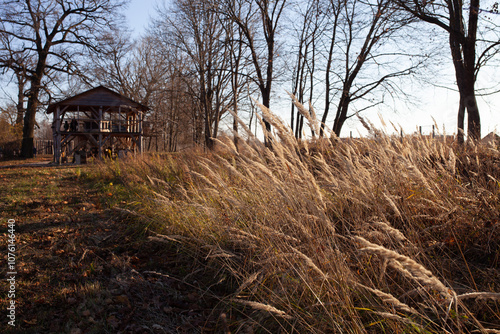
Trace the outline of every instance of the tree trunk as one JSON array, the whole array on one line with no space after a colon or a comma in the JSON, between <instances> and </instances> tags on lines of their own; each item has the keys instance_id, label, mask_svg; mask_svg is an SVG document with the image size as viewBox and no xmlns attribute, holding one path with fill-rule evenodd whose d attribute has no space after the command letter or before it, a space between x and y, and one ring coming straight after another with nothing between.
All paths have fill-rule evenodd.
<instances>
[{"instance_id":1,"label":"tree trunk","mask_svg":"<svg viewBox=\"0 0 500 334\"><path fill-rule=\"evenodd\" d=\"M30 92L28 100L27 109L25 113L23 128L23 137L21 151L21 156L25 158L32 158L34 155L33 149L34 147L34 130L36 123L36 114L38 107L39 100L39 95L41 87L41 78L43 74L45 66L46 58L46 54L44 58L43 55L39 60L36 70L35 74L30 81Z\"/></svg>"},{"instance_id":2,"label":"tree trunk","mask_svg":"<svg viewBox=\"0 0 500 334\"><path fill-rule=\"evenodd\" d=\"M346 116L348 107L348 106L349 105L344 103L342 106L339 106L339 115L336 119L332 129L336 136L340 137L341 130L347 118Z\"/></svg>"},{"instance_id":3,"label":"tree trunk","mask_svg":"<svg viewBox=\"0 0 500 334\"><path fill-rule=\"evenodd\" d=\"M25 158L31 158L35 155L33 154L34 142L34 130L36 122L36 113L38 106L38 101L39 89L34 88L31 90L31 94L28 100L28 104L24 119L23 132L23 137L21 151L21 156Z\"/></svg>"},{"instance_id":4,"label":"tree trunk","mask_svg":"<svg viewBox=\"0 0 500 334\"><path fill-rule=\"evenodd\" d=\"M468 119L468 137L472 140L481 140L481 128L479 111L475 95L476 65L476 48L479 7L479 0L471 0L469 14L469 23L467 35L465 43L463 47L464 59L467 78L467 89L465 99L465 105L467 109Z\"/></svg>"},{"instance_id":5,"label":"tree trunk","mask_svg":"<svg viewBox=\"0 0 500 334\"><path fill-rule=\"evenodd\" d=\"M334 33L331 41L330 46L325 76L325 109L321 121L320 128L320 132L319 136L323 138L324 130L329 111L330 107L330 93L331 89L330 84L330 73L333 55L333 51L335 40L335 36L336 30L335 28ZM335 19L335 24L337 21Z\"/></svg>"},{"instance_id":6,"label":"tree trunk","mask_svg":"<svg viewBox=\"0 0 500 334\"><path fill-rule=\"evenodd\" d=\"M300 120L298 130L298 134L297 138L300 139L302 139L303 130L304 120L304 116L302 115L300 115Z\"/></svg>"},{"instance_id":7,"label":"tree trunk","mask_svg":"<svg viewBox=\"0 0 500 334\"><path fill-rule=\"evenodd\" d=\"M234 114L233 119L233 138L234 144L237 149L238 146L239 137L238 134L238 118L237 120L238 114L238 105L237 98L238 100L237 80L237 76L236 79L234 79L236 83L233 87L233 110Z\"/></svg>"},{"instance_id":8,"label":"tree trunk","mask_svg":"<svg viewBox=\"0 0 500 334\"><path fill-rule=\"evenodd\" d=\"M465 109L467 112L467 135L469 140L479 140L481 137L481 133L480 116L475 94L475 73L474 68L475 58L465 51L469 45L465 44L463 47L464 53L464 61L454 61L455 69L458 89L459 87L460 101L458 116L457 130L458 136L458 142L463 144Z\"/></svg>"},{"instance_id":9,"label":"tree trunk","mask_svg":"<svg viewBox=\"0 0 500 334\"><path fill-rule=\"evenodd\" d=\"M450 34L450 46L460 98L460 103L458 117L458 143L463 142L464 122L465 110L467 110L467 121L468 127L467 131L468 139L473 140L477 140L481 138L481 131L479 111L475 95L476 65L475 61L476 51L476 40L478 16L478 11L474 9L479 7L479 0L472 0L469 15L468 30L466 35L462 20L462 9L459 5L455 10L450 12L450 28L454 29Z\"/></svg>"},{"instance_id":10,"label":"tree trunk","mask_svg":"<svg viewBox=\"0 0 500 334\"><path fill-rule=\"evenodd\" d=\"M216 94L216 107L215 105L216 110L213 118L212 133L212 139L211 137L212 145L212 149L214 148L215 144L215 140L218 136L218 129L221 116L221 105L218 94Z\"/></svg>"},{"instance_id":11,"label":"tree trunk","mask_svg":"<svg viewBox=\"0 0 500 334\"><path fill-rule=\"evenodd\" d=\"M21 75L17 75L18 85L18 94L17 111L17 115L15 123L17 127L22 127L23 122L24 110L24 92L25 80Z\"/></svg>"},{"instance_id":12,"label":"tree trunk","mask_svg":"<svg viewBox=\"0 0 500 334\"><path fill-rule=\"evenodd\" d=\"M346 78L341 96L339 102L336 115L332 129L336 136L340 137L340 133L343 126L347 118L347 114L350 102L351 102L350 91L352 83L357 72L354 72L350 78Z\"/></svg>"},{"instance_id":13,"label":"tree trunk","mask_svg":"<svg viewBox=\"0 0 500 334\"><path fill-rule=\"evenodd\" d=\"M334 11L334 22L332 36L330 44L327 63L325 77L325 109L321 121L320 128L320 132L319 136L323 138L324 130L326 123L331 103L330 96L331 89L330 85L330 75L331 67L333 60L333 56L336 39L336 34L338 21L339 13L338 11Z\"/></svg>"},{"instance_id":14,"label":"tree trunk","mask_svg":"<svg viewBox=\"0 0 500 334\"><path fill-rule=\"evenodd\" d=\"M350 102L350 98L348 93L350 89L350 87L346 89L345 88L341 97L337 111L337 114L334 123L332 131L336 134L336 136L340 137L341 130L347 118L347 114Z\"/></svg>"},{"instance_id":15,"label":"tree trunk","mask_svg":"<svg viewBox=\"0 0 500 334\"><path fill-rule=\"evenodd\" d=\"M458 144L462 145L464 142L464 123L465 109L465 105L461 97L460 99L457 123L457 140Z\"/></svg>"},{"instance_id":16,"label":"tree trunk","mask_svg":"<svg viewBox=\"0 0 500 334\"><path fill-rule=\"evenodd\" d=\"M205 140L205 144L208 149L211 150L214 148L214 142L212 136L211 119L210 121L209 116L206 112L204 116L205 127L204 134Z\"/></svg>"},{"instance_id":17,"label":"tree trunk","mask_svg":"<svg viewBox=\"0 0 500 334\"><path fill-rule=\"evenodd\" d=\"M468 139L475 141L481 139L481 132L480 117L476 99L474 89L471 90L473 91L466 95L465 100L465 106L467 109L467 129Z\"/></svg>"},{"instance_id":18,"label":"tree trunk","mask_svg":"<svg viewBox=\"0 0 500 334\"><path fill-rule=\"evenodd\" d=\"M266 147L271 147L271 141L270 137L271 131L271 126L269 122L264 118L263 119L265 126L264 143ZM261 90L263 103L264 107L269 108L270 106L270 85L268 85L265 90Z\"/></svg>"},{"instance_id":19,"label":"tree trunk","mask_svg":"<svg viewBox=\"0 0 500 334\"><path fill-rule=\"evenodd\" d=\"M231 47L230 62L232 70L231 78L231 82L233 99L233 113L234 111L233 120L233 139L235 147L237 148L239 139L238 134L238 107L239 85L239 77L238 73L239 71L240 63L242 52L242 43L238 43L238 51L237 55L235 54L234 45L232 42L230 46ZM241 36L241 32L239 29L239 36Z\"/></svg>"},{"instance_id":20,"label":"tree trunk","mask_svg":"<svg viewBox=\"0 0 500 334\"><path fill-rule=\"evenodd\" d=\"M296 125L295 128L295 136L297 139L300 138L300 129L301 117L304 117L297 111Z\"/></svg>"}]
</instances>

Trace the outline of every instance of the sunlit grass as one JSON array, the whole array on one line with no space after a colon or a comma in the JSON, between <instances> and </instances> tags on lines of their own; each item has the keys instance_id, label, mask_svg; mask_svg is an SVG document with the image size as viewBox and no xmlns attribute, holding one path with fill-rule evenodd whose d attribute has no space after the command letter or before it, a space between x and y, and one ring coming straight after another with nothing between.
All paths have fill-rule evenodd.
<instances>
[{"instance_id":1,"label":"sunlit grass","mask_svg":"<svg viewBox=\"0 0 500 334\"><path fill-rule=\"evenodd\" d=\"M220 274L215 279L234 287L232 294L223 300L230 312L245 314L245 318L233 317L227 324L236 331L245 329L290 332L311 332L464 333L500 328L500 274L498 270L500 253L500 153L496 148L480 146L456 147L443 141L419 137L394 138L371 128L371 139L345 141L334 138L298 142L278 119L267 114L276 131L271 151L250 135L235 148L231 140L220 141L217 152L165 156L148 156L141 159L107 163L95 176L134 190L133 212L166 241L183 244L196 256L209 261ZM472 292L485 292L477 295L464 295ZM112 186L102 188L111 192Z\"/></svg>"}]
</instances>

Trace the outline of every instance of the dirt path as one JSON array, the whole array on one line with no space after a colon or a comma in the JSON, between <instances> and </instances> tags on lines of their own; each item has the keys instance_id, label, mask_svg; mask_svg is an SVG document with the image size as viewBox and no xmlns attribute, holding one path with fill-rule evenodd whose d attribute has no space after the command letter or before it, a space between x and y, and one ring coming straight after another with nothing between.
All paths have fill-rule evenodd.
<instances>
[{"instance_id":1,"label":"dirt path","mask_svg":"<svg viewBox=\"0 0 500 334\"><path fill-rule=\"evenodd\" d=\"M17 167L0 170L0 249L2 253L0 264L0 273L2 278L7 276L8 269L7 258L8 231L7 220L15 219L16 252L15 269L16 290L14 299L8 297L9 284L4 278L0 284L0 306L3 314L0 318L0 332L7 333L214 333L221 311L215 311L219 301L203 286L207 276L203 264L196 263L184 252L176 246L149 240L143 228L139 228L130 216L117 209L112 209L120 199L115 198L111 184L103 194L104 187L80 180L80 168ZM15 327L8 325L7 308L11 300L16 302Z\"/></svg>"}]
</instances>

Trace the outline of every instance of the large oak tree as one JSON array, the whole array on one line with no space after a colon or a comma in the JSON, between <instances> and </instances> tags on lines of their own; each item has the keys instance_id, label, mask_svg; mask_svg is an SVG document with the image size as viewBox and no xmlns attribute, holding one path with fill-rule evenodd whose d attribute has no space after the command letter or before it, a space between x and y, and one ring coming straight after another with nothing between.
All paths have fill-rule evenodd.
<instances>
[{"instance_id":1,"label":"large oak tree","mask_svg":"<svg viewBox=\"0 0 500 334\"><path fill-rule=\"evenodd\" d=\"M117 11L128 0L4 0L0 9L0 35L2 35L0 49L0 67L19 70L19 56L28 57L32 60L30 64L23 64L29 86L26 91L28 101L23 123L23 137L21 153L23 157L33 157L33 146L34 128L36 121L36 114L40 107L40 95L46 88L46 75L50 72L61 72L69 74L80 74L78 66L79 58L85 52L98 50L100 36L117 22L120 17Z\"/></svg>"}]
</instances>

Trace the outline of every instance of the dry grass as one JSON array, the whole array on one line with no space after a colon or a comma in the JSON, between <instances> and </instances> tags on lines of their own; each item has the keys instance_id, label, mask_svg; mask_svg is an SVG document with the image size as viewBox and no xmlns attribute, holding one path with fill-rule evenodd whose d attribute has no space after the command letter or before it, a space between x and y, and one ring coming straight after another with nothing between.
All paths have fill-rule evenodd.
<instances>
[{"instance_id":1,"label":"dry grass","mask_svg":"<svg viewBox=\"0 0 500 334\"><path fill-rule=\"evenodd\" d=\"M117 173L132 186L141 188L145 195L137 200L136 213L148 221L155 231L171 242L184 243L197 256L207 259L219 270L218 283L233 287L233 294L222 300L228 307L228 316L224 315L224 325L235 332L244 331L315 333L343 332L356 333L386 332L391 333L446 333L493 332L500 329L500 273L499 269L500 247L500 153L496 148L471 145L462 149L440 141L420 137L394 138L371 128L371 139L342 141L337 138L298 142L280 120L264 109L267 118L276 130L271 151L251 136L240 140L237 149L230 140L220 140L217 153L191 155L187 154L145 158L141 160L109 164L108 173Z\"/></svg>"}]
</instances>

